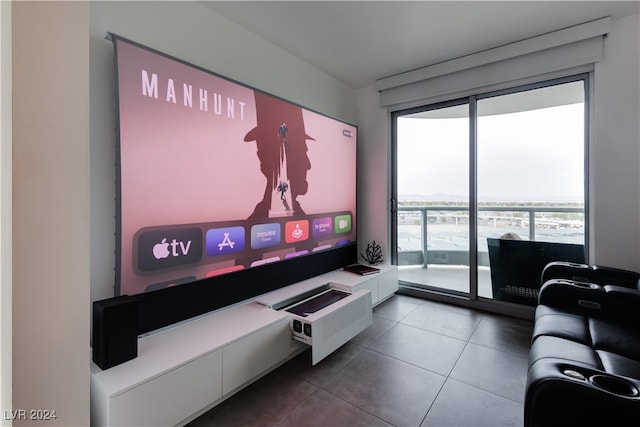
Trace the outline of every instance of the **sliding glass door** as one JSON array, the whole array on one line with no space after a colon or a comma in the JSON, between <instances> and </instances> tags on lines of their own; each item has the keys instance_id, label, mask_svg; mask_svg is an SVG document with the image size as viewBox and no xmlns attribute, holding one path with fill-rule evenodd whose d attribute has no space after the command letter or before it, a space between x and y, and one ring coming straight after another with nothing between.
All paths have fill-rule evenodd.
<instances>
[{"instance_id":1,"label":"sliding glass door","mask_svg":"<svg viewBox=\"0 0 640 427\"><path fill-rule=\"evenodd\" d=\"M584 121L585 111L584 82L580 80L566 83L510 93L500 93L477 100L477 189L478 211L478 253L487 253L492 261L487 239L505 238L529 241L585 245L585 130ZM537 298L537 288L518 286L518 276L508 271L509 277L496 270L496 258L500 253L494 253L491 286L480 286L479 296L534 305ZM525 258L531 249L519 249L516 242L508 251L522 251ZM487 276L486 267L478 264L478 276ZM545 250L546 246L534 245L533 250ZM530 274L521 260L523 274ZM513 253L511 257L517 260L518 254ZM478 280L483 284L488 281Z\"/></svg>"},{"instance_id":2,"label":"sliding glass door","mask_svg":"<svg viewBox=\"0 0 640 427\"><path fill-rule=\"evenodd\" d=\"M403 266L402 275L405 280L433 288L441 288L457 294L469 293L469 131L469 104L465 103L451 105L445 104L432 109L418 109L414 112L409 111L397 118L397 159L399 167L397 171L397 238L398 264ZM429 267L429 275L424 274L425 267Z\"/></svg>"},{"instance_id":3,"label":"sliding glass door","mask_svg":"<svg viewBox=\"0 0 640 427\"><path fill-rule=\"evenodd\" d=\"M454 102L423 106L392 113L394 163L395 167L393 228L396 241L394 259L399 266L399 276L402 285L473 299L501 299L496 291L495 268L492 273L488 240L505 239L582 245L582 253L586 244L586 157L587 75L581 75L502 91L475 95Z\"/></svg>"}]
</instances>

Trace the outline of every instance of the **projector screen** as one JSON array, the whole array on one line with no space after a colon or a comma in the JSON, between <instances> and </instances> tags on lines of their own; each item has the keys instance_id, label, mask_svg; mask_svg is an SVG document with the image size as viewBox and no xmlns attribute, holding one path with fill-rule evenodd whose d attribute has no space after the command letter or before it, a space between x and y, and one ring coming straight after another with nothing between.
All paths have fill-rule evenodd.
<instances>
[{"instance_id":1,"label":"projector screen","mask_svg":"<svg viewBox=\"0 0 640 427\"><path fill-rule=\"evenodd\" d=\"M286 268L287 259L312 256L348 245L356 245L356 150L357 130L355 126L294 104L117 36L110 33L115 48L117 104L116 294L138 294L223 275L232 279L234 272L280 262Z\"/></svg>"}]
</instances>

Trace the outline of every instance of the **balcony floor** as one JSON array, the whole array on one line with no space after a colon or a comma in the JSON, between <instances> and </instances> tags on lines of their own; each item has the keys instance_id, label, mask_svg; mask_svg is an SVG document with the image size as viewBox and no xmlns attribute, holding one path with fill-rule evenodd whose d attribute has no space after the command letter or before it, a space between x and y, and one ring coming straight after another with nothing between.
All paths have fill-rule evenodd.
<instances>
[{"instance_id":1,"label":"balcony floor","mask_svg":"<svg viewBox=\"0 0 640 427\"><path fill-rule=\"evenodd\" d=\"M418 284L430 287L456 291L465 293L469 293L469 267L465 266L437 265L433 264L427 267L417 266L400 266L398 270L399 274L399 280ZM493 298L491 283L490 268L481 266L478 269L478 293L480 297Z\"/></svg>"}]
</instances>

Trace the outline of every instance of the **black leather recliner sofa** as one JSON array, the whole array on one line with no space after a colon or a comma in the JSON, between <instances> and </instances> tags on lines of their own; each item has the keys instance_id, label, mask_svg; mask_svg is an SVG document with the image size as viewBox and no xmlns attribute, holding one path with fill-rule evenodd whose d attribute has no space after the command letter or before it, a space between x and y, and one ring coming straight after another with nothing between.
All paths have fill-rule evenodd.
<instances>
[{"instance_id":1,"label":"black leather recliner sofa","mask_svg":"<svg viewBox=\"0 0 640 427\"><path fill-rule=\"evenodd\" d=\"M525 398L524 427L545 426L607 426L640 425L640 274L626 270L561 262L553 262L544 267L530 352Z\"/></svg>"}]
</instances>

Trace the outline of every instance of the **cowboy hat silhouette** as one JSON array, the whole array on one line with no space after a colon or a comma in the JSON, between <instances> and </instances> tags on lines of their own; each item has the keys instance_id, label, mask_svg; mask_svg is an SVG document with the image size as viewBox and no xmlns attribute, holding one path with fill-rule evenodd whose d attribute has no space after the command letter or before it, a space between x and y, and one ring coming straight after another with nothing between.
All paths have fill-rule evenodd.
<instances>
[{"instance_id":1,"label":"cowboy hat silhouette","mask_svg":"<svg viewBox=\"0 0 640 427\"><path fill-rule=\"evenodd\" d=\"M245 142L256 141L257 155L260 161L260 170L267 179L263 198L256 206L249 218L258 218L269 217L273 192L281 185L279 178L283 172L288 176L292 202L291 210L296 214L305 214L296 197L306 194L308 188L307 171L311 169L311 165L308 155L307 140L316 140L305 133L302 108L257 91L255 95L257 126L248 132L244 138ZM282 167L286 167L286 171L281 171Z\"/></svg>"}]
</instances>

